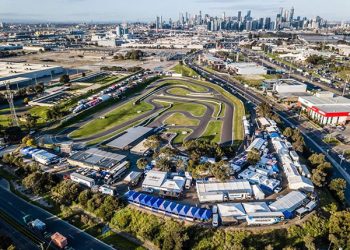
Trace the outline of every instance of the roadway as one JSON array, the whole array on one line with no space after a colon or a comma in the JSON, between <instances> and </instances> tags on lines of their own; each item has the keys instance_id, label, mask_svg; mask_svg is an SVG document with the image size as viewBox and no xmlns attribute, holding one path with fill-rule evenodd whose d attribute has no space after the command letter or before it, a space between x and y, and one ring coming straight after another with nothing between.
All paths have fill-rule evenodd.
<instances>
[{"instance_id":1,"label":"roadway","mask_svg":"<svg viewBox=\"0 0 350 250\"><path fill-rule=\"evenodd\" d=\"M286 124L294 128L299 128L304 137L307 147L313 151L319 153L323 153L333 166L333 177L337 178L339 177L344 178L347 182L347 187L345 192L345 196L348 203L350 203L350 173L349 171L350 167L348 162L344 161L340 165L341 160L337 153L335 152L326 145L325 144L315 130L316 129L310 130L310 126L306 126L300 123L300 121L294 117L292 117L284 110L277 110L278 106L274 105L274 110ZM245 99L246 101L255 105L258 105L264 102L270 103L271 101L264 98L264 96L258 94L248 90L240 83L231 79L227 79L218 74L213 74L200 67L196 65L191 62L191 58L187 58L186 62L190 67L199 73L210 81L221 85L223 84L225 89L232 92L231 88L233 88L237 95L241 98Z\"/></svg>"},{"instance_id":2,"label":"roadway","mask_svg":"<svg viewBox=\"0 0 350 250\"><path fill-rule=\"evenodd\" d=\"M1 185L0 188L0 209L4 211L19 223L23 225L22 217L28 214L32 215L34 219L35 217L41 220L46 223L48 231L53 233L58 232L67 237L69 246L77 250L79 249L84 250L96 250L113 249L113 248L99 240L77 228L45 210L31 204L20 198L7 189ZM27 248L30 249L36 249L34 248Z\"/></svg>"}]
</instances>

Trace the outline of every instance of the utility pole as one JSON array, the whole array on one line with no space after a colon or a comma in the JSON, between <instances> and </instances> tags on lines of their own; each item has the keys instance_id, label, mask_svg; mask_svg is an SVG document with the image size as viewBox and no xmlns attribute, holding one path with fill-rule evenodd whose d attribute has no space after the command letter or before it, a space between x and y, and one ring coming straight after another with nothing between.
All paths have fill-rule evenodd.
<instances>
[{"instance_id":1,"label":"utility pole","mask_svg":"<svg viewBox=\"0 0 350 250\"><path fill-rule=\"evenodd\" d=\"M10 83L8 82L4 84L6 84L6 91L7 89L5 96L7 98L10 108L12 119L12 121L13 125L19 127L19 123L18 119L14 105L13 100L13 94L10 88Z\"/></svg>"}]
</instances>

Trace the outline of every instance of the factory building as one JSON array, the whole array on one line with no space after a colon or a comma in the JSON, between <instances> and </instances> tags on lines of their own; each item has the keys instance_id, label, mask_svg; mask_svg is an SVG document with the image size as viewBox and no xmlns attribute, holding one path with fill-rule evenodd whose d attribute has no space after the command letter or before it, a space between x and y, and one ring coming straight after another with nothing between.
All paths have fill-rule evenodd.
<instances>
[{"instance_id":1,"label":"factory building","mask_svg":"<svg viewBox=\"0 0 350 250\"><path fill-rule=\"evenodd\" d=\"M226 67L228 70L232 71L238 75L266 75L267 73L267 69L255 63L230 63L232 64L227 64Z\"/></svg>"},{"instance_id":2,"label":"factory building","mask_svg":"<svg viewBox=\"0 0 350 250\"><path fill-rule=\"evenodd\" d=\"M63 67L57 66L43 64L18 63L12 62L0 62L0 83L2 83L6 80L15 79L19 77L24 78L28 78L32 80L43 77L52 76L63 73L64 71Z\"/></svg>"},{"instance_id":3,"label":"factory building","mask_svg":"<svg viewBox=\"0 0 350 250\"><path fill-rule=\"evenodd\" d=\"M324 125L330 124L333 125L345 125L350 118L350 99L340 96L334 96L334 94L327 92L321 92L313 96L309 96L299 97L298 102L299 106L314 120Z\"/></svg>"},{"instance_id":4,"label":"factory building","mask_svg":"<svg viewBox=\"0 0 350 250\"><path fill-rule=\"evenodd\" d=\"M198 198L201 203L208 202L221 202L229 200L237 200L248 199L252 197L252 188L247 180L230 180L225 182L211 181L197 181L196 186Z\"/></svg>"},{"instance_id":5,"label":"factory building","mask_svg":"<svg viewBox=\"0 0 350 250\"><path fill-rule=\"evenodd\" d=\"M70 157L67 159L70 165L86 168L89 168L98 170L103 169L110 169L117 165L126 158L126 157L127 156L109 152L95 148L91 148L89 149L84 151L80 151L74 154Z\"/></svg>"}]
</instances>

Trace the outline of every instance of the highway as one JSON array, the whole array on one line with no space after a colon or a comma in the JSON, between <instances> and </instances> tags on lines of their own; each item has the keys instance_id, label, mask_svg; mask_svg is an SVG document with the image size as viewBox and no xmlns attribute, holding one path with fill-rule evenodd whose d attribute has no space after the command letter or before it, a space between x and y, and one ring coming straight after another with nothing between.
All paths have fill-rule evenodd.
<instances>
[{"instance_id":1,"label":"highway","mask_svg":"<svg viewBox=\"0 0 350 250\"><path fill-rule=\"evenodd\" d=\"M347 187L345 193L346 200L350 203L350 165L347 161L343 161L341 165L340 164L341 160L336 152L332 151L321 139L317 134L311 130L309 126L305 127L298 119L294 117L289 114L284 110L277 110L278 105L274 105L274 110L285 123L290 126L294 128L299 128L304 137L306 145L309 148L313 151L319 153L323 153L333 166L333 177L337 178L341 177L347 181ZM227 79L218 74L213 74L198 66L193 63L193 54L192 57L188 57L185 61L187 65L211 82L219 84L224 84L225 89L232 92L229 87L233 88L238 96L255 105L258 105L264 102L270 103L271 101L266 99L261 95L257 94L250 90L245 88L242 84L237 81L233 81L232 79Z\"/></svg>"},{"instance_id":2,"label":"highway","mask_svg":"<svg viewBox=\"0 0 350 250\"><path fill-rule=\"evenodd\" d=\"M0 209L6 211L6 213L14 219L19 223L23 225L22 217L29 213L33 218L37 218L41 220L46 223L47 227L47 231L54 233L55 232L59 232L63 235L67 237L69 246L77 250L79 249L84 250L102 250L113 249L113 248L70 224L64 221L52 214L44 210L25 201L9 191L1 185L0 188Z\"/></svg>"}]
</instances>

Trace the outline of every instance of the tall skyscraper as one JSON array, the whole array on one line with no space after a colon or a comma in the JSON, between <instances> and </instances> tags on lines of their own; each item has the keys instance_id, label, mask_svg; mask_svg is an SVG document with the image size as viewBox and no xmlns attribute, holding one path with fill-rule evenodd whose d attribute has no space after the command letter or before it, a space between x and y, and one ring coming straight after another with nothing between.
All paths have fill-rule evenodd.
<instances>
[{"instance_id":1,"label":"tall skyscraper","mask_svg":"<svg viewBox=\"0 0 350 250\"><path fill-rule=\"evenodd\" d=\"M239 22L243 21L242 20L242 12L240 11L238 11L238 16L237 17Z\"/></svg>"},{"instance_id":2,"label":"tall skyscraper","mask_svg":"<svg viewBox=\"0 0 350 250\"><path fill-rule=\"evenodd\" d=\"M292 7L290 11L289 20L291 23L294 19L294 10L295 12L294 7Z\"/></svg>"}]
</instances>

